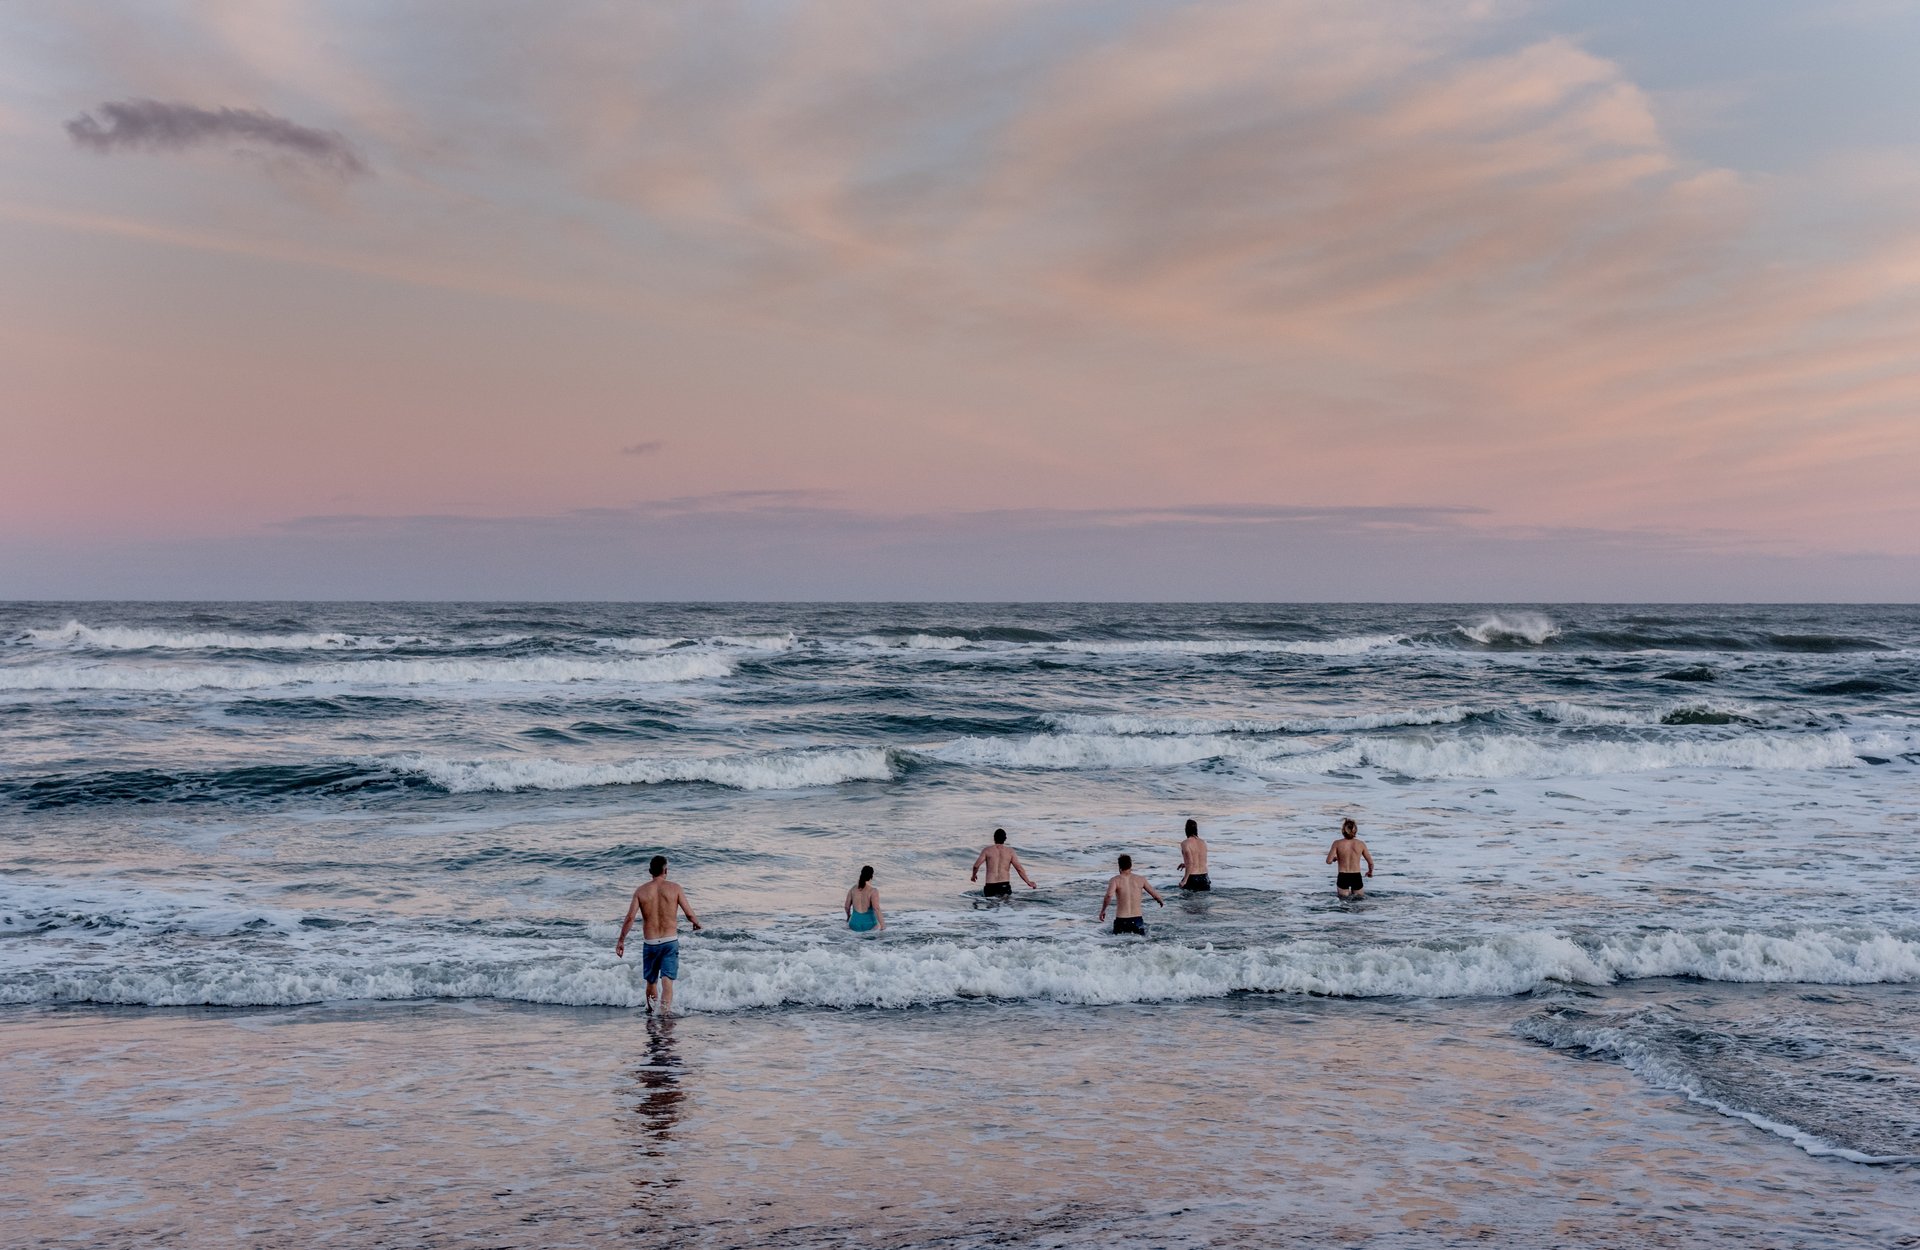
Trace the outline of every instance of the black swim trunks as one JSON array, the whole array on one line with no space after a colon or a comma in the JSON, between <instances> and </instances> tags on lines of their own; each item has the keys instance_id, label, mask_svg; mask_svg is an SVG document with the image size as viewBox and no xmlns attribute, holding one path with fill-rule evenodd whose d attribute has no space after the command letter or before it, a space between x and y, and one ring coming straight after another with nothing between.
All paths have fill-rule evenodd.
<instances>
[{"instance_id":1,"label":"black swim trunks","mask_svg":"<svg viewBox=\"0 0 1920 1250\"><path fill-rule=\"evenodd\" d=\"M1211 887L1210 878L1207 873L1190 873L1182 884L1182 888L1191 891L1210 891Z\"/></svg>"},{"instance_id":2,"label":"black swim trunks","mask_svg":"<svg viewBox=\"0 0 1920 1250\"><path fill-rule=\"evenodd\" d=\"M982 892L984 897L990 898L999 897L1008 897L1012 895L1013 889L1010 880L1001 882L990 882L985 885Z\"/></svg>"},{"instance_id":3,"label":"black swim trunks","mask_svg":"<svg viewBox=\"0 0 1920 1250\"><path fill-rule=\"evenodd\" d=\"M1129 934L1145 937L1147 933L1144 918L1140 916L1132 917L1118 917L1114 920L1112 930L1113 934Z\"/></svg>"},{"instance_id":4,"label":"black swim trunks","mask_svg":"<svg viewBox=\"0 0 1920 1250\"><path fill-rule=\"evenodd\" d=\"M1365 889L1363 873L1355 872L1339 872L1337 876L1337 889L1346 890L1361 890Z\"/></svg>"}]
</instances>

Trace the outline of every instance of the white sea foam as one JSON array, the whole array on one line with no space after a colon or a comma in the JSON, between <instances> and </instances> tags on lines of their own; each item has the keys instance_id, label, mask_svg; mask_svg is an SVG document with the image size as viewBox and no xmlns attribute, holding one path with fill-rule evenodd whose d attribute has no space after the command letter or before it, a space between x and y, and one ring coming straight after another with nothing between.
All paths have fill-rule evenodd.
<instances>
[{"instance_id":1,"label":"white sea foam","mask_svg":"<svg viewBox=\"0 0 1920 1250\"><path fill-rule=\"evenodd\" d=\"M1399 646L1409 640L1403 634L1375 634L1321 640L1217 639L1088 640L1043 644L1058 650L1084 651L1099 654L1194 654L1198 655L1260 653L1336 656L1358 655Z\"/></svg>"},{"instance_id":2,"label":"white sea foam","mask_svg":"<svg viewBox=\"0 0 1920 1250\"><path fill-rule=\"evenodd\" d=\"M1213 735L1150 736L1144 735L1061 734L1014 737L965 737L918 753L948 763L976 766L1058 770L1172 767L1211 759L1264 760L1291 750L1311 750L1313 745L1250 739L1243 736Z\"/></svg>"},{"instance_id":3,"label":"white sea foam","mask_svg":"<svg viewBox=\"0 0 1920 1250\"><path fill-rule=\"evenodd\" d=\"M1212 639L1060 640L1027 642L979 641L955 635L914 634L900 639L868 635L853 640L857 644L894 650L953 652L976 650L988 653L1028 652L1037 653L1107 655L1187 655L1286 654L1329 656L1359 655L1399 646L1409 641L1403 634L1376 634L1322 640Z\"/></svg>"},{"instance_id":4,"label":"white sea foam","mask_svg":"<svg viewBox=\"0 0 1920 1250\"><path fill-rule=\"evenodd\" d=\"M1188 735L1348 732L1404 726L1425 726L1463 722L1479 711L1462 705L1426 709L1410 709L1342 716L1279 716L1270 718L1136 715L1048 714L1042 720L1067 733L1135 735Z\"/></svg>"},{"instance_id":5,"label":"white sea foam","mask_svg":"<svg viewBox=\"0 0 1920 1250\"><path fill-rule=\"evenodd\" d=\"M695 1009L720 1011L788 1006L901 1008L977 997L1096 1004L1204 999L1242 992L1447 998L1515 995L1555 984L1602 985L1637 976L1695 975L1716 980L1856 984L1920 982L1920 943L1885 932L1804 930L1772 936L1722 930L1636 934L1599 942L1544 930L1491 935L1468 941L1343 946L1317 940L1232 949L1162 940L1127 944L1104 938L967 943L950 939L789 944L684 939L680 1001ZM278 956L241 951L217 961L156 958L144 944L108 944L95 962L11 961L0 969L0 1003L80 1001L159 1005L282 1005L329 1000L487 997L553 1004L638 1006L645 996L636 961L620 961L580 940L473 940L463 944L357 933L337 941L316 933L285 944Z\"/></svg>"},{"instance_id":6,"label":"white sea foam","mask_svg":"<svg viewBox=\"0 0 1920 1250\"><path fill-rule=\"evenodd\" d=\"M382 758L371 762L399 773L418 775L453 793L570 790L607 786L704 782L741 790L795 789L836 785L844 782L889 780L894 774L888 752L879 746L756 752L706 758L639 758L616 762L587 763L538 758L458 760L415 755Z\"/></svg>"},{"instance_id":7,"label":"white sea foam","mask_svg":"<svg viewBox=\"0 0 1920 1250\"><path fill-rule=\"evenodd\" d=\"M1538 705L1533 710L1546 719L1571 726L1610 726L1631 727L1668 724L1671 718L1690 716L1721 716L1750 720L1761 716L1761 710L1751 704L1725 700L1684 700L1646 708L1626 708L1590 705L1564 701L1554 701Z\"/></svg>"},{"instance_id":8,"label":"white sea foam","mask_svg":"<svg viewBox=\"0 0 1920 1250\"><path fill-rule=\"evenodd\" d=\"M1662 1013L1637 1012L1617 1018L1596 1020L1580 1012L1567 1017L1554 1013L1523 1020L1514 1027L1520 1035L1554 1048L1617 1062L1652 1085L1679 1093L1691 1101L1786 1139L1812 1156L1838 1158L1861 1164L1895 1164L1920 1162L1920 1153L1878 1154L1839 1144L1792 1123L1733 1101L1740 1094L1703 1074L1683 1050L1666 1041L1672 1022ZM1914 980L1913 976L1893 976L1890 980Z\"/></svg>"},{"instance_id":9,"label":"white sea foam","mask_svg":"<svg viewBox=\"0 0 1920 1250\"><path fill-rule=\"evenodd\" d=\"M1473 625L1457 627L1460 633L1476 642L1486 645L1501 643L1523 643L1539 646L1560 634L1559 626L1544 615L1528 612L1506 614L1498 613L1489 615Z\"/></svg>"},{"instance_id":10,"label":"white sea foam","mask_svg":"<svg viewBox=\"0 0 1920 1250\"><path fill-rule=\"evenodd\" d=\"M261 634L218 631L182 631L114 626L91 626L73 619L58 628L25 630L19 640L38 647L74 650L213 650L218 649L351 651L358 650L384 650L449 641L407 634L357 634L344 632ZM463 646L500 646L523 640L525 635L507 635L488 638L456 640Z\"/></svg>"},{"instance_id":11,"label":"white sea foam","mask_svg":"<svg viewBox=\"0 0 1920 1250\"><path fill-rule=\"evenodd\" d=\"M1334 772L1370 765L1398 775L1420 778L1544 778L1691 769L1809 770L1856 767L1861 753L1896 754L1913 747L1894 735L1870 735L1857 741L1838 731L1806 734L1756 734L1709 740L1544 742L1514 735L1482 735L1440 739L1386 738L1349 743L1328 751L1280 757L1256 763L1257 770L1272 775Z\"/></svg>"},{"instance_id":12,"label":"white sea foam","mask_svg":"<svg viewBox=\"0 0 1920 1250\"><path fill-rule=\"evenodd\" d=\"M201 689L253 690L294 685L341 685L367 687L493 683L564 683L586 681L665 683L726 676L734 670L734 661L713 653L687 653L628 660L588 660L553 657L510 659L378 659L349 662L271 666L210 665L28 664L0 668L0 689L23 690L182 691Z\"/></svg>"}]
</instances>

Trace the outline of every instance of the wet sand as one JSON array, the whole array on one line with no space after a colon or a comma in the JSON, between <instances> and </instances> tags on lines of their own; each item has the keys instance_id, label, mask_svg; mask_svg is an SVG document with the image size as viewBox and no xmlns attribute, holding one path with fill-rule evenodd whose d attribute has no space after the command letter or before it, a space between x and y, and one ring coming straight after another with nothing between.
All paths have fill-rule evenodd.
<instances>
[{"instance_id":1,"label":"wet sand","mask_svg":"<svg viewBox=\"0 0 1920 1250\"><path fill-rule=\"evenodd\" d=\"M627 1011L468 1004L314 1007L285 1011L9 1008L0 1017L9 1057L0 1078L9 1127L0 1151L0 1242L10 1246L1086 1246L1656 1246L1883 1247L1920 1244L1920 1168L1865 1166L1809 1156L1787 1142L1647 1085L1622 1068L1546 1050L1513 1035L1527 999L1433 1003L1248 997L1198 1003L1090 1008L978 1003L929 1010L694 1014L664 1024Z\"/></svg>"}]
</instances>

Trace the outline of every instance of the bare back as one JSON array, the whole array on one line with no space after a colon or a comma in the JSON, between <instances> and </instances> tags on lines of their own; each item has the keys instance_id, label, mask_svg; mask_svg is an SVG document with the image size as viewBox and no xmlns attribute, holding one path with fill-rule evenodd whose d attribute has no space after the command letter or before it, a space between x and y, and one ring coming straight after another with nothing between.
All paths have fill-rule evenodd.
<instances>
[{"instance_id":1,"label":"bare back","mask_svg":"<svg viewBox=\"0 0 1920 1250\"><path fill-rule=\"evenodd\" d=\"M665 941L675 937L678 931L677 912L682 906L682 887L663 876L649 881L636 890L635 897L641 910L643 939L649 942Z\"/></svg>"},{"instance_id":2,"label":"bare back","mask_svg":"<svg viewBox=\"0 0 1920 1250\"><path fill-rule=\"evenodd\" d=\"M981 853L982 863L986 873L986 882L990 884L1009 882L1012 868L1017 856L1012 847L1002 844L994 844L986 847Z\"/></svg>"},{"instance_id":3,"label":"bare back","mask_svg":"<svg viewBox=\"0 0 1920 1250\"><path fill-rule=\"evenodd\" d=\"M1181 844L1182 863L1188 875L1199 875L1208 873L1208 847L1205 841L1197 836L1184 838Z\"/></svg>"},{"instance_id":4,"label":"bare back","mask_svg":"<svg viewBox=\"0 0 1920 1250\"><path fill-rule=\"evenodd\" d=\"M1129 870L1113 877L1109 883L1109 890L1116 901L1116 917L1123 918L1138 917L1142 915L1142 890L1145 883L1143 878Z\"/></svg>"},{"instance_id":5,"label":"bare back","mask_svg":"<svg viewBox=\"0 0 1920 1250\"><path fill-rule=\"evenodd\" d=\"M1337 865L1339 871L1345 873L1357 873L1361 871L1368 856L1368 850L1365 842L1356 837L1352 838L1341 837L1334 841L1330 849L1330 853Z\"/></svg>"}]
</instances>

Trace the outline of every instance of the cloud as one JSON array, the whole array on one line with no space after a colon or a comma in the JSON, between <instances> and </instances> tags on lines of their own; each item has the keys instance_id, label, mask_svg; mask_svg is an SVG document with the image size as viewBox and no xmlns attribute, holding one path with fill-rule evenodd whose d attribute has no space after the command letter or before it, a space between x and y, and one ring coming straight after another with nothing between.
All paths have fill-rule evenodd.
<instances>
[{"instance_id":1,"label":"cloud","mask_svg":"<svg viewBox=\"0 0 1920 1250\"><path fill-rule=\"evenodd\" d=\"M645 456L655 454L664 449L666 445L665 440L653 439L625 445L622 449L622 454L633 456Z\"/></svg>"},{"instance_id":2,"label":"cloud","mask_svg":"<svg viewBox=\"0 0 1920 1250\"><path fill-rule=\"evenodd\" d=\"M369 175L370 169L355 147L338 132L311 128L260 110L230 108L206 109L194 105L146 99L109 101L68 121L64 127L75 144L104 154L123 150L174 151L221 143L266 150L278 156L290 157L343 179Z\"/></svg>"}]
</instances>

